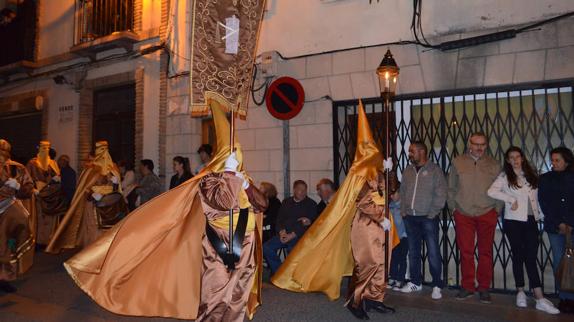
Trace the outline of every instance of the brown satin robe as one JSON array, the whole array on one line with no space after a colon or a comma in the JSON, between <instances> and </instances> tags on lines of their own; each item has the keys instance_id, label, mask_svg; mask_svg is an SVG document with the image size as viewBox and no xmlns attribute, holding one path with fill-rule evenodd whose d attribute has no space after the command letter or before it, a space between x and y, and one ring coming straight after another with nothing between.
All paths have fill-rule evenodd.
<instances>
[{"instance_id":1,"label":"brown satin robe","mask_svg":"<svg viewBox=\"0 0 574 322\"><path fill-rule=\"evenodd\" d=\"M98 228L96 210L93 202L91 196L93 192L92 187L96 186L113 185L111 181L111 174L107 176L100 174L100 167L91 167L84 170L80 177L79 183L70 207L64 216L60 219L60 223L47 246L46 252L51 253L57 253L66 248L74 248L78 247L82 248L92 243L106 231Z\"/></svg>"},{"instance_id":2,"label":"brown satin robe","mask_svg":"<svg viewBox=\"0 0 574 322\"><path fill-rule=\"evenodd\" d=\"M33 183L31 178L23 165L13 161L8 161L6 164L17 169L15 178L20 184L20 188L18 191L3 185L11 177L11 172L7 166L0 168L0 200L4 200L15 196L17 199L13 204L0 215L0 280L13 280L28 270L33 263L34 247L33 239L29 225L29 214L20 201L31 197L33 189ZM15 241L15 249L10 249L8 241L12 239Z\"/></svg>"},{"instance_id":3,"label":"brown satin robe","mask_svg":"<svg viewBox=\"0 0 574 322\"><path fill-rule=\"evenodd\" d=\"M234 271L228 271L220 257L211 245L205 234L202 239L203 265L201 277L201 295L198 314L196 321L244 321L246 306L250 291L254 281L256 268L255 257L255 231L247 230L243 242L243 246L239 261ZM211 198L207 196L204 189L200 190L203 209L208 221L213 221L228 215L228 211L217 210L213 207L221 209L230 208L238 209L238 200L241 189L242 179L228 173L205 176L220 176L220 180L225 180L229 189L226 193L226 200L222 200L212 193ZM246 191L250 203L256 209L258 217L267 207L268 202L264 195L251 184ZM212 225L220 238L229 246L228 229L217 228ZM239 216L235 216L236 221Z\"/></svg>"},{"instance_id":4,"label":"brown satin robe","mask_svg":"<svg viewBox=\"0 0 574 322\"><path fill-rule=\"evenodd\" d=\"M357 211L353 220L351 231L351 244L352 252L355 263L353 274L349 290L348 301L352 300L353 307L358 307L363 300L367 299L375 301L382 302L384 298L386 285L385 276L385 235L386 233L379 223L384 219L385 206L375 204L371 196L372 191L366 184L359 196L357 203Z\"/></svg>"},{"instance_id":5,"label":"brown satin robe","mask_svg":"<svg viewBox=\"0 0 574 322\"><path fill-rule=\"evenodd\" d=\"M33 219L33 223L35 226L31 229L35 229L36 235L36 243L42 245L47 245L50 239L54 233L59 223L59 216L47 216L43 214L40 201L37 197L33 198L34 206L28 209ZM36 163L36 159L34 158L28 162L27 169L34 182L35 188L36 190L40 190L43 186L48 184L57 173L50 167L46 171L38 167Z\"/></svg>"}]
</instances>

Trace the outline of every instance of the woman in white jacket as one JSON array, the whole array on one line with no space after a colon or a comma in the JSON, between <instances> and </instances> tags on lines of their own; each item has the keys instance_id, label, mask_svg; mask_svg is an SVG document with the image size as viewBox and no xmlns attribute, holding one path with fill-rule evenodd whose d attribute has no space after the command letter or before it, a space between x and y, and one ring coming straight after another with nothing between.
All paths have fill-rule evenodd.
<instances>
[{"instance_id":1,"label":"woman in white jacket","mask_svg":"<svg viewBox=\"0 0 574 322\"><path fill-rule=\"evenodd\" d=\"M512 252L513 271L517 290L516 306L521 307L527 307L527 300L524 290L525 283L524 276L524 265L528 275L530 287L533 291L536 299L536 309L552 314L558 314L559 310L548 300L543 297L540 278L537 265L537 252L539 244L539 232L537 223L542 217L538 203L537 190L538 176L525 157L522 149L512 146L505 153L505 157L503 171L492 184L487 193L492 198L504 201L505 205L504 222L504 231L509 241Z\"/></svg>"}]
</instances>

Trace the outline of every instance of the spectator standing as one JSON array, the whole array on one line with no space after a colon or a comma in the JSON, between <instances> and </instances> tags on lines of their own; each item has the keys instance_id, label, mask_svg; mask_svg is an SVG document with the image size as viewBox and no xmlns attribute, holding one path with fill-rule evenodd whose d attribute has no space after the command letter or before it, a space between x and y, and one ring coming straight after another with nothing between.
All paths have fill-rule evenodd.
<instances>
[{"instance_id":1,"label":"spectator standing","mask_svg":"<svg viewBox=\"0 0 574 322\"><path fill-rule=\"evenodd\" d=\"M173 169L175 173L171 178L169 188L170 190L178 186L184 182L192 178L192 175L188 159L181 156L177 156L173 158Z\"/></svg>"},{"instance_id":2,"label":"spectator standing","mask_svg":"<svg viewBox=\"0 0 574 322\"><path fill-rule=\"evenodd\" d=\"M463 300L474 295L475 290L478 290L481 303L491 303L491 298L489 290L493 274L493 253L494 235L498 218L498 211L499 205L497 201L487 195L487 191L500 172L500 165L498 161L487 155L488 141L486 136L483 132L472 133L469 139L469 147L468 152L454 159L448 179L448 204L454 214L456 240L461 256L461 272L462 276L461 289L455 298ZM478 246L478 267L475 271L475 239ZM478 283L478 288L475 284L475 276Z\"/></svg>"},{"instance_id":3,"label":"spectator standing","mask_svg":"<svg viewBox=\"0 0 574 322\"><path fill-rule=\"evenodd\" d=\"M537 253L539 245L539 237L538 222L541 218L538 202L537 194L538 176L529 163L521 149L513 146L506 151L502 173L497 178L487 192L489 196L505 203L504 223L504 231L510 243L514 278L517 290L516 305L523 308L527 306L527 299L524 289L525 284L524 273L524 266L528 274L529 286L533 290L536 300L536 309L552 314L560 313L549 300L545 299L543 295L537 264Z\"/></svg>"},{"instance_id":4,"label":"spectator standing","mask_svg":"<svg viewBox=\"0 0 574 322\"><path fill-rule=\"evenodd\" d=\"M574 156L571 150L565 147L559 147L551 150L552 170L544 174L540 178L538 196L541 209L544 215L544 229L548 236L552 251L554 272L556 272L565 251L566 239L566 234L570 233L572 236L572 227L574 227ZM562 313L574 313L574 293L561 291L557 285L560 301L558 308Z\"/></svg>"},{"instance_id":5,"label":"spectator standing","mask_svg":"<svg viewBox=\"0 0 574 322\"><path fill-rule=\"evenodd\" d=\"M409 237L409 252L410 274L411 281L401 288L401 292L406 293L422 291L421 249L423 241L427 248L430 272L432 277L432 299L437 300L442 298L441 291L443 287L442 272L442 259L439 246L439 215L445 205L447 194L447 184L442 170L434 163L428 160L428 149L424 143L420 141L411 142L408 154L411 164L403 171L401 189L400 193L402 198L401 213L405 221L406 232Z\"/></svg>"}]
</instances>

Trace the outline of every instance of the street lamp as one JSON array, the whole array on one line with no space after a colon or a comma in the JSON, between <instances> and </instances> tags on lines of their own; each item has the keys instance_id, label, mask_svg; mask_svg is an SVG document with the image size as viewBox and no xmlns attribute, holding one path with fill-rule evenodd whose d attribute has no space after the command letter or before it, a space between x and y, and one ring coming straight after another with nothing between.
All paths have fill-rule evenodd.
<instances>
[{"instance_id":1,"label":"street lamp","mask_svg":"<svg viewBox=\"0 0 574 322\"><path fill-rule=\"evenodd\" d=\"M395 95L399 72L399 68L396 63L391 52L389 48L384 56L384 57L377 69L377 74L379 78L379 82L381 97L383 97L386 101L391 99Z\"/></svg>"},{"instance_id":2,"label":"street lamp","mask_svg":"<svg viewBox=\"0 0 574 322\"><path fill-rule=\"evenodd\" d=\"M391 53L390 49L388 49L376 71L379 79L380 93L383 100L383 112L385 116L385 160L392 160L390 150L390 121L392 105L391 106L391 101L395 95L399 72L399 68ZM390 170L385 169L385 216L387 220L390 215L389 202L390 204ZM388 279L389 265L389 253L391 249L389 246L389 234L385 234L385 254L386 276Z\"/></svg>"}]
</instances>

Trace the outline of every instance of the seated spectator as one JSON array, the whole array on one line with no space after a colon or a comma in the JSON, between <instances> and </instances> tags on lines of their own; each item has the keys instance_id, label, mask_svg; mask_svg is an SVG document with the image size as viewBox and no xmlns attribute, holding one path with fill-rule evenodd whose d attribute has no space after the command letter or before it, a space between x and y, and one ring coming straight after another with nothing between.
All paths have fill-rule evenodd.
<instances>
[{"instance_id":1,"label":"seated spectator","mask_svg":"<svg viewBox=\"0 0 574 322\"><path fill-rule=\"evenodd\" d=\"M213 150L212 146L209 144L202 144L197 151L199 155L201 162L201 164L195 168L194 175L196 175L211 161Z\"/></svg>"},{"instance_id":2,"label":"seated spectator","mask_svg":"<svg viewBox=\"0 0 574 322\"><path fill-rule=\"evenodd\" d=\"M61 155L57 161L59 169L60 167L61 177L61 185L64 196L68 204L70 204L74 195L76 188L76 176L77 176L76 172L70 165L70 159L68 155Z\"/></svg>"},{"instance_id":3,"label":"seated spectator","mask_svg":"<svg viewBox=\"0 0 574 322\"><path fill-rule=\"evenodd\" d=\"M307 197L307 184L301 180L296 180L293 185L293 196L284 200L279 210L276 225L276 232L278 233L263 245L263 250L264 256L271 270L271 274L275 273L281 264L281 260L276 252L280 249L286 248L288 253L292 249L316 217L316 202Z\"/></svg>"},{"instance_id":4,"label":"seated spectator","mask_svg":"<svg viewBox=\"0 0 574 322\"><path fill-rule=\"evenodd\" d=\"M135 191L137 184L136 175L134 171L134 167L132 163L124 160L118 161L118 167L120 171L121 179L121 183L122 193L128 205L128 209L131 211L136 208L135 204L138 196Z\"/></svg>"},{"instance_id":5,"label":"seated spectator","mask_svg":"<svg viewBox=\"0 0 574 322\"><path fill-rule=\"evenodd\" d=\"M277 192L276 187L272 184L268 182L261 182L259 190L268 198L268 207L263 216L263 241L264 243L268 240L274 235L276 226L277 216L279 212L281 205L281 201L277 197Z\"/></svg>"},{"instance_id":6,"label":"seated spectator","mask_svg":"<svg viewBox=\"0 0 574 322\"><path fill-rule=\"evenodd\" d=\"M327 206L331 199L336 193L336 189L335 185L333 181L327 178L323 178L317 183L316 187L317 193L321 200L317 205L317 215L320 215Z\"/></svg>"},{"instance_id":7,"label":"seated spectator","mask_svg":"<svg viewBox=\"0 0 574 322\"><path fill-rule=\"evenodd\" d=\"M139 169L142 177L139 184L136 189L136 192L139 198L139 205L141 205L157 196L162 192L161 183L159 177L153 172L154 166L153 161L148 159L140 160L140 165Z\"/></svg>"},{"instance_id":8,"label":"seated spectator","mask_svg":"<svg viewBox=\"0 0 574 322\"><path fill-rule=\"evenodd\" d=\"M400 239L400 243L393 248L391 258L388 285L387 283L387 288L398 291L404 286L407 266L407 257L409 248L405 225L402 217L400 213L400 195L397 187L395 191L390 191L390 198L391 200L389 206L390 211L393 217L394 224L398 235Z\"/></svg>"},{"instance_id":9,"label":"seated spectator","mask_svg":"<svg viewBox=\"0 0 574 322\"><path fill-rule=\"evenodd\" d=\"M173 169L175 173L172 177L170 181L170 185L169 189L172 189L192 178L192 175L189 163L189 159L185 158L181 156L177 156L173 158Z\"/></svg>"}]
</instances>

